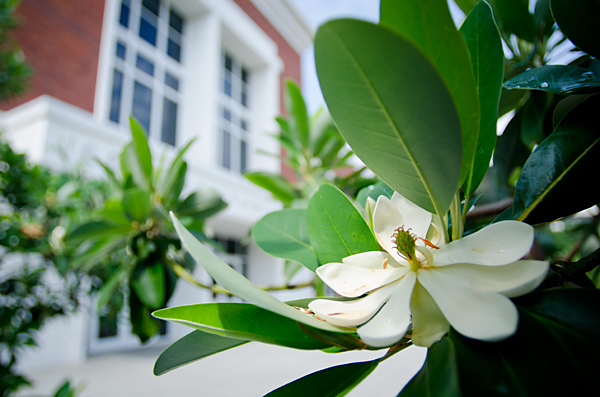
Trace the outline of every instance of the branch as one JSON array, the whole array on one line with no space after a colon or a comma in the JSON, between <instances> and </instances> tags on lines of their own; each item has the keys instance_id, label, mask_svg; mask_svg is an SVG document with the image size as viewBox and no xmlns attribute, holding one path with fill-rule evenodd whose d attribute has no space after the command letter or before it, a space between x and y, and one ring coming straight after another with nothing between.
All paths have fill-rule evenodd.
<instances>
[{"instance_id":1,"label":"branch","mask_svg":"<svg viewBox=\"0 0 600 397\"><path fill-rule=\"evenodd\" d=\"M466 218L467 220L471 221L482 218L486 218L491 216L495 216L499 215L513 204L513 198L508 197L499 201L482 205L480 206L475 206L472 210L467 213Z\"/></svg>"},{"instance_id":2,"label":"branch","mask_svg":"<svg viewBox=\"0 0 600 397\"><path fill-rule=\"evenodd\" d=\"M546 278L539 289L546 289L560 286L565 283L580 277L585 276L585 274L600 265L600 249L596 249L598 250L576 262L552 261L550 266L551 272Z\"/></svg>"},{"instance_id":3,"label":"branch","mask_svg":"<svg viewBox=\"0 0 600 397\"><path fill-rule=\"evenodd\" d=\"M209 290L214 294L221 293L226 294L229 296L235 295L230 291L217 285L207 285L202 283L195 278L192 273L182 266L182 265L168 261L169 264L173 270L178 276L192 284L201 288ZM313 280L299 284L274 286L257 286L265 291L270 291L289 290L302 288L312 286L313 284Z\"/></svg>"}]
</instances>

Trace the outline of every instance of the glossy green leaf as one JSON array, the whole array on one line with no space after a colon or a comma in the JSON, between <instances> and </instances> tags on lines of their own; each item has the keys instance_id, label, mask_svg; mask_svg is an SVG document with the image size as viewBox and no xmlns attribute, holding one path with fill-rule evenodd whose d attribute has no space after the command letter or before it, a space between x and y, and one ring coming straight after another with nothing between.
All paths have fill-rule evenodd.
<instances>
[{"instance_id":1,"label":"glossy green leaf","mask_svg":"<svg viewBox=\"0 0 600 397\"><path fill-rule=\"evenodd\" d=\"M148 308L154 310L161 308L165 305L166 289L166 278L165 271L161 262L156 260L151 260L138 263L131 276L130 283L139 300Z\"/></svg>"},{"instance_id":2,"label":"glossy green leaf","mask_svg":"<svg viewBox=\"0 0 600 397\"><path fill-rule=\"evenodd\" d=\"M127 242L129 236L117 235L104 239L102 239L92 245L92 246L79 256L77 256L71 263L72 268L82 268L82 270L88 271L101 262L111 256L114 251L118 249Z\"/></svg>"},{"instance_id":3,"label":"glossy green leaf","mask_svg":"<svg viewBox=\"0 0 600 397\"><path fill-rule=\"evenodd\" d=\"M83 224L77 227L69 233L67 240L70 244L79 243L85 240L90 239L125 234L129 233L131 230L131 225L126 225L118 224L101 220L99 221L91 221Z\"/></svg>"},{"instance_id":4,"label":"glossy green leaf","mask_svg":"<svg viewBox=\"0 0 600 397\"><path fill-rule=\"evenodd\" d=\"M130 271L127 267L121 266L102 286L98 291L97 299L97 303L98 311L100 312L103 306L109 302L111 298L114 293L123 282L129 277Z\"/></svg>"},{"instance_id":5,"label":"glossy green leaf","mask_svg":"<svg viewBox=\"0 0 600 397\"><path fill-rule=\"evenodd\" d=\"M525 103L520 112L521 132L521 138L523 142L528 148L532 149L546 138L546 134L544 128L544 122L549 103L549 95L543 92L532 92L528 101Z\"/></svg>"},{"instance_id":6,"label":"glossy green leaf","mask_svg":"<svg viewBox=\"0 0 600 397\"><path fill-rule=\"evenodd\" d=\"M138 336L141 342L144 343L159 331L158 323L159 322L152 317L149 309L141 303L136 294L132 293L129 296L130 320L132 327L132 333Z\"/></svg>"},{"instance_id":7,"label":"glossy green leaf","mask_svg":"<svg viewBox=\"0 0 600 397\"><path fill-rule=\"evenodd\" d=\"M569 65L547 65L537 68L533 68L512 78L504 83L504 88L509 89L516 89L537 90L561 94L587 93L600 92L600 76L598 76L591 71L580 67Z\"/></svg>"},{"instance_id":8,"label":"glossy green leaf","mask_svg":"<svg viewBox=\"0 0 600 397\"><path fill-rule=\"evenodd\" d=\"M122 204L123 208L130 219L140 222L145 221L151 214L152 208L151 195L145 190L137 188L132 188L123 192Z\"/></svg>"},{"instance_id":9,"label":"glossy green leaf","mask_svg":"<svg viewBox=\"0 0 600 397\"><path fill-rule=\"evenodd\" d=\"M470 55L480 107L480 116L479 131L475 154L471 160L468 176L463 185L463 191L466 197L471 197L487 172L496 142L496 127L498 116L498 109L504 72L504 56L501 39L493 17L493 12L488 3L481 0L472 10L460 28L460 33L464 36Z\"/></svg>"},{"instance_id":10,"label":"glossy green leaf","mask_svg":"<svg viewBox=\"0 0 600 397\"><path fill-rule=\"evenodd\" d=\"M182 191L185 180L185 177L187 169L187 165L183 158L184 155L195 140L191 140L180 150L169 168L168 172L165 172L160 179L159 187L157 187L157 191L166 207L169 208L177 202Z\"/></svg>"},{"instance_id":11,"label":"glossy green leaf","mask_svg":"<svg viewBox=\"0 0 600 397\"><path fill-rule=\"evenodd\" d=\"M259 288L228 265L219 259L185 229L172 212L171 216L176 231L181 240L182 244L187 251L209 274L217 283L239 297L250 303L267 310L280 315L316 328L323 329L328 331L348 333L352 331L335 327L308 315L304 314L280 301L265 291Z\"/></svg>"},{"instance_id":12,"label":"glossy green leaf","mask_svg":"<svg viewBox=\"0 0 600 397\"><path fill-rule=\"evenodd\" d=\"M465 181L471 169L477 146L479 132L480 112L475 78L473 74L468 48L462 35L458 32L448 9L446 0L381 0L380 13L380 24L394 29L417 46L429 59L434 65L449 89L458 113L462 130L462 165L460 183ZM490 67L496 68L496 58L490 58Z\"/></svg>"},{"instance_id":13,"label":"glossy green leaf","mask_svg":"<svg viewBox=\"0 0 600 397\"><path fill-rule=\"evenodd\" d=\"M344 396L354 388L372 372L379 365L379 359L370 361L339 365L315 372L296 380L268 393L265 397L303 397L309 395L313 397L340 397Z\"/></svg>"},{"instance_id":14,"label":"glossy green leaf","mask_svg":"<svg viewBox=\"0 0 600 397\"><path fill-rule=\"evenodd\" d=\"M598 290L572 289L562 289L531 294L515 300L519 308L520 321L518 331L513 337L499 343L487 343L466 338L451 330L450 337L455 346L458 362L461 388L465 396L549 396L572 395L597 395L597 376L596 363L600 350L600 310L600 296Z\"/></svg>"},{"instance_id":15,"label":"glossy green leaf","mask_svg":"<svg viewBox=\"0 0 600 397\"><path fill-rule=\"evenodd\" d=\"M505 190L509 185L508 183L510 176L517 167L522 167L527 160L531 152L523 143L521 137L521 112L518 112L506 127L502 135L498 137L493 159L493 166L491 170L498 186L497 190ZM500 193L500 196L507 196L510 192Z\"/></svg>"},{"instance_id":16,"label":"glossy green leaf","mask_svg":"<svg viewBox=\"0 0 600 397\"><path fill-rule=\"evenodd\" d=\"M526 162L517 184L514 205L514 215L516 219L532 224L551 221L577 212L600 202L600 196L593 190L582 190L583 187L589 185L589 175L593 175L600 170L600 138L597 112L600 107L600 96L592 96L566 115L551 135L539 145ZM568 194L568 200L564 199Z\"/></svg>"},{"instance_id":17,"label":"glossy green leaf","mask_svg":"<svg viewBox=\"0 0 600 397\"><path fill-rule=\"evenodd\" d=\"M404 388L398 396L400 397L415 396L425 396L429 397L448 396L461 396L461 391L459 381L459 369L457 365L456 354L453 342L448 337L444 337L436 343L428 350L426 360L419 371Z\"/></svg>"},{"instance_id":18,"label":"glossy green leaf","mask_svg":"<svg viewBox=\"0 0 600 397\"><path fill-rule=\"evenodd\" d=\"M459 119L453 100L444 82L429 58L409 40L384 27L356 20L335 20L322 25L315 38L315 55L319 79L328 107L342 134L359 158L387 184L414 203L431 212L445 214L449 208L460 178L462 155L462 136Z\"/></svg>"},{"instance_id":19,"label":"glossy green leaf","mask_svg":"<svg viewBox=\"0 0 600 397\"><path fill-rule=\"evenodd\" d=\"M600 57L600 42L598 39L598 22L600 19L600 3L596 0L551 0L551 8L553 16L562 32L577 46L583 50L596 57Z\"/></svg>"},{"instance_id":20,"label":"glossy green leaf","mask_svg":"<svg viewBox=\"0 0 600 397\"><path fill-rule=\"evenodd\" d=\"M244 176L253 183L260 187L265 189L272 193L275 198L283 203L284 205L289 206L293 200L297 197L295 191L289 181L282 176L278 174L263 172L249 172L244 174Z\"/></svg>"},{"instance_id":21,"label":"glossy green leaf","mask_svg":"<svg viewBox=\"0 0 600 397\"><path fill-rule=\"evenodd\" d=\"M378 181L376 184L368 186L360 190L357 196L357 202L364 208L366 204L367 196L377 201L379 196L383 195L391 199L394 192L392 188L382 181Z\"/></svg>"},{"instance_id":22,"label":"glossy green leaf","mask_svg":"<svg viewBox=\"0 0 600 397\"><path fill-rule=\"evenodd\" d=\"M175 307L161 310L152 313L154 317L183 324L205 332L225 337L262 342L300 349L320 349L330 347L330 345L318 341L310 337L299 328L296 321L261 308L251 304L243 303L207 303Z\"/></svg>"},{"instance_id":23,"label":"glossy green leaf","mask_svg":"<svg viewBox=\"0 0 600 397\"><path fill-rule=\"evenodd\" d=\"M326 108L322 107L311 117L310 127L311 143L311 148L313 156L319 156L321 153L326 143L331 139L335 137L339 137L339 139L343 139L334 124L330 114Z\"/></svg>"},{"instance_id":24,"label":"glossy green leaf","mask_svg":"<svg viewBox=\"0 0 600 397\"><path fill-rule=\"evenodd\" d=\"M529 92L525 90L508 90L504 88L501 91L501 95L498 112L498 116L501 117L513 110L517 109L523 105L528 100L529 96Z\"/></svg>"},{"instance_id":25,"label":"glossy green leaf","mask_svg":"<svg viewBox=\"0 0 600 397\"><path fill-rule=\"evenodd\" d=\"M205 219L221 211L227 207L227 203L224 202L218 192L213 189L200 189L190 195L172 210L180 217L189 216L199 219Z\"/></svg>"},{"instance_id":26,"label":"glossy green leaf","mask_svg":"<svg viewBox=\"0 0 600 397\"><path fill-rule=\"evenodd\" d=\"M497 11L503 27L507 32L512 33L527 41L534 43L537 31L534 17L529 11L528 6L529 0L492 0L492 3Z\"/></svg>"},{"instance_id":27,"label":"glossy green leaf","mask_svg":"<svg viewBox=\"0 0 600 397\"><path fill-rule=\"evenodd\" d=\"M304 150L309 148L310 131L308 114L305 102L298 86L293 80L287 80L286 83L285 104L290 116L288 119L288 123L290 131L294 137Z\"/></svg>"},{"instance_id":28,"label":"glossy green leaf","mask_svg":"<svg viewBox=\"0 0 600 397\"><path fill-rule=\"evenodd\" d=\"M478 0L455 0L456 5L458 5L461 10L467 15L471 12L472 8L480 1Z\"/></svg>"},{"instance_id":29,"label":"glossy green leaf","mask_svg":"<svg viewBox=\"0 0 600 397\"><path fill-rule=\"evenodd\" d=\"M542 32L545 37L549 36L552 32L552 28L555 22L550 9L550 0L537 0L535 5L534 14L535 24L538 28L538 31Z\"/></svg>"},{"instance_id":30,"label":"glossy green leaf","mask_svg":"<svg viewBox=\"0 0 600 397\"><path fill-rule=\"evenodd\" d=\"M130 147L134 149L130 154L129 159L129 164L132 168L132 174L135 179L137 174L138 176L140 187L150 186L153 170L151 153L146 136L147 134L137 120L132 115L130 118L130 125L133 141L133 145Z\"/></svg>"},{"instance_id":31,"label":"glossy green leaf","mask_svg":"<svg viewBox=\"0 0 600 397\"><path fill-rule=\"evenodd\" d=\"M301 209L285 209L285 210L269 213L256 223L252 229L252 236L257 246L270 255L280 258L292 260L300 263L309 269L314 272L319 265L316 255L310 243L307 224L307 210Z\"/></svg>"},{"instance_id":32,"label":"glossy green leaf","mask_svg":"<svg viewBox=\"0 0 600 397\"><path fill-rule=\"evenodd\" d=\"M341 191L332 185L322 185L311 199L308 208L308 230L311 244L321 264L336 262L341 262L344 257L368 251L379 251L379 246L370 228L361 214Z\"/></svg>"},{"instance_id":33,"label":"glossy green leaf","mask_svg":"<svg viewBox=\"0 0 600 397\"><path fill-rule=\"evenodd\" d=\"M175 342L160 354L155 363L153 371L154 375L159 376L178 368L214 354L239 346L248 342L238 339L227 338L217 335L195 330Z\"/></svg>"}]
</instances>

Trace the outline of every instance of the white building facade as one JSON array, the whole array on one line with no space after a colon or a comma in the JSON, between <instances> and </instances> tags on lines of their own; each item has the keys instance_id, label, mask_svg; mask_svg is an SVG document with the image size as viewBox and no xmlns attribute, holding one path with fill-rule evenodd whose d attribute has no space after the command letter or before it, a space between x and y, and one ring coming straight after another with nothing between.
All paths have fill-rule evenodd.
<instances>
[{"instance_id":1,"label":"white building facade","mask_svg":"<svg viewBox=\"0 0 600 397\"><path fill-rule=\"evenodd\" d=\"M120 151L130 139L128 117L132 113L149 132L149 140L155 160L164 152L171 156L191 139L197 139L186 155L188 166L186 193L201 187L213 187L230 206L209 223L214 233L229 249L228 262L255 282L264 285L282 284L282 262L266 255L253 244L243 245L252 225L267 213L281 208L269 193L253 185L241 175L245 170L279 172L282 164L276 157L258 153L281 154L280 145L269 134L279 130L274 118L283 112L283 80L289 77L300 81L300 54L310 45L313 34L288 0L83 0L75 2L60 0L28 0L17 9L22 25L15 35L35 73L30 92L18 102L3 104L0 126L15 151L27 154L31 161L59 171L82 166L89 177L101 177L103 172L93 159L97 158L116 168ZM131 334L125 313L115 332L102 336L94 303L91 299L75 316L50 322L40 336L40 348L29 351L21 362L22 368L82 362L88 355L139 347L139 343ZM211 294L180 281L169 306L214 300ZM170 343L186 333L187 329L170 326L165 335L155 339L154 343ZM305 297L310 291L291 292L281 298ZM207 281L211 279L199 269L196 276Z\"/></svg>"}]
</instances>

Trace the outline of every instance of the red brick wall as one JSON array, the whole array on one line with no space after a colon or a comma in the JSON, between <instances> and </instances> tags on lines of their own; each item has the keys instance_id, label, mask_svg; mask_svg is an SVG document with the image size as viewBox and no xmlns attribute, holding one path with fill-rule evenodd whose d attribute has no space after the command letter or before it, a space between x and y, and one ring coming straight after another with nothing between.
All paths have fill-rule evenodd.
<instances>
[{"instance_id":1,"label":"red brick wall","mask_svg":"<svg viewBox=\"0 0 600 397\"><path fill-rule=\"evenodd\" d=\"M301 71L300 56L293 48L270 23L263 14L260 13L250 0L234 0L278 46L278 53L284 64L284 68L280 76L280 85L281 89L280 96L280 110L283 115L285 112L283 99L284 91L284 82L287 77L291 78L301 85Z\"/></svg>"},{"instance_id":2,"label":"red brick wall","mask_svg":"<svg viewBox=\"0 0 600 397\"><path fill-rule=\"evenodd\" d=\"M14 36L24 53L26 60L34 71L29 90L22 96L7 103L0 103L0 109L5 110L11 108L43 94L47 94L92 112L93 110L100 41L105 0L23 0L15 12L21 24L14 32Z\"/></svg>"},{"instance_id":3,"label":"red brick wall","mask_svg":"<svg viewBox=\"0 0 600 397\"><path fill-rule=\"evenodd\" d=\"M301 70L300 55L293 48L258 10L249 0L234 0L262 29L278 46L278 53L284 64L284 68L280 75L280 110L281 114L287 114L284 105L285 79L289 77L296 81L300 86L301 82ZM295 180L296 178L294 173L290 167L282 163L281 170L283 176L290 180ZM281 148L282 154L285 155L285 151Z\"/></svg>"}]
</instances>

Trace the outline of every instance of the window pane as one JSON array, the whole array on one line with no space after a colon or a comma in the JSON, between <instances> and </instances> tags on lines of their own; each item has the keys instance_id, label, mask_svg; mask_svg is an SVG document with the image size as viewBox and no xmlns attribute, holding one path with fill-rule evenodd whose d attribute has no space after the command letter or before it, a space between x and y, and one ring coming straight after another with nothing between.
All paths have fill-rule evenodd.
<instances>
[{"instance_id":1,"label":"window pane","mask_svg":"<svg viewBox=\"0 0 600 397\"><path fill-rule=\"evenodd\" d=\"M223 89L225 94L231 97L232 95L231 73L232 72L226 71L225 71L224 80L224 84Z\"/></svg>"},{"instance_id":2,"label":"window pane","mask_svg":"<svg viewBox=\"0 0 600 397\"><path fill-rule=\"evenodd\" d=\"M247 131L248 129L246 121L242 119L240 125L242 129L242 130Z\"/></svg>"},{"instance_id":3,"label":"window pane","mask_svg":"<svg viewBox=\"0 0 600 397\"><path fill-rule=\"evenodd\" d=\"M175 90L179 90L179 80L168 72L166 72L165 75L165 84Z\"/></svg>"},{"instance_id":4,"label":"window pane","mask_svg":"<svg viewBox=\"0 0 600 397\"><path fill-rule=\"evenodd\" d=\"M229 71L232 71L233 69L232 62L232 58L227 54L225 54L225 69Z\"/></svg>"},{"instance_id":5,"label":"window pane","mask_svg":"<svg viewBox=\"0 0 600 397\"><path fill-rule=\"evenodd\" d=\"M176 13L171 9L170 13L169 24L170 26L178 32L182 34L183 32L183 19Z\"/></svg>"},{"instance_id":6,"label":"window pane","mask_svg":"<svg viewBox=\"0 0 600 397\"><path fill-rule=\"evenodd\" d=\"M223 111L223 118L228 121L231 121L231 114L229 110L224 108Z\"/></svg>"},{"instance_id":7,"label":"window pane","mask_svg":"<svg viewBox=\"0 0 600 397\"><path fill-rule=\"evenodd\" d=\"M241 73L241 78L244 83L248 83L248 76L249 78L248 71L244 68L242 68Z\"/></svg>"},{"instance_id":8,"label":"window pane","mask_svg":"<svg viewBox=\"0 0 600 397\"><path fill-rule=\"evenodd\" d=\"M132 114L140 123L145 129L147 134L150 128L150 115L151 109L152 93L151 89L136 81L135 83L133 99Z\"/></svg>"},{"instance_id":9,"label":"window pane","mask_svg":"<svg viewBox=\"0 0 600 397\"><path fill-rule=\"evenodd\" d=\"M247 85L243 83L242 86L241 96L240 101L243 106L248 107L248 106Z\"/></svg>"},{"instance_id":10,"label":"window pane","mask_svg":"<svg viewBox=\"0 0 600 397\"><path fill-rule=\"evenodd\" d=\"M139 36L146 41L152 45L156 47L157 28L144 18L141 18L140 23Z\"/></svg>"},{"instance_id":11,"label":"window pane","mask_svg":"<svg viewBox=\"0 0 600 397\"><path fill-rule=\"evenodd\" d=\"M246 142L242 140L240 149L241 150L240 157L240 172L242 173L246 171L247 165L247 146Z\"/></svg>"},{"instance_id":12,"label":"window pane","mask_svg":"<svg viewBox=\"0 0 600 397\"><path fill-rule=\"evenodd\" d=\"M117 43L116 53L117 57L123 59L123 61L126 57L126 48L124 44L120 42Z\"/></svg>"},{"instance_id":13,"label":"window pane","mask_svg":"<svg viewBox=\"0 0 600 397\"><path fill-rule=\"evenodd\" d=\"M137 57L136 63L136 67L141 70L152 76L154 76L154 63L150 61L144 57L138 54Z\"/></svg>"},{"instance_id":14,"label":"window pane","mask_svg":"<svg viewBox=\"0 0 600 397\"><path fill-rule=\"evenodd\" d=\"M167 54L174 59L179 62L181 61L181 46L170 38L169 37L168 43Z\"/></svg>"},{"instance_id":15,"label":"window pane","mask_svg":"<svg viewBox=\"0 0 600 397\"><path fill-rule=\"evenodd\" d=\"M119 21L122 26L126 28L128 28L129 24L129 18L130 12L129 1L125 0L121 3L121 7Z\"/></svg>"},{"instance_id":16,"label":"window pane","mask_svg":"<svg viewBox=\"0 0 600 397\"><path fill-rule=\"evenodd\" d=\"M161 140L166 143L175 146L176 138L176 132L177 110L177 104L166 98L164 98L163 111L163 116L162 129Z\"/></svg>"},{"instance_id":17,"label":"window pane","mask_svg":"<svg viewBox=\"0 0 600 397\"><path fill-rule=\"evenodd\" d=\"M99 316L99 329L98 338L112 337L117 336L118 318L115 314L110 316Z\"/></svg>"},{"instance_id":18,"label":"window pane","mask_svg":"<svg viewBox=\"0 0 600 397\"><path fill-rule=\"evenodd\" d=\"M231 169L230 158L231 135L227 132L228 131L223 130L222 141L222 165L224 168Z\"/></svg>"},{"instance_id":19,"label":"window pane","mask_svg":"<svg viewBox=\"0 0 600 397\"><path fill-rule=\"evenodd\" d=\"M115 69L113 77L113 82L110 112L109 119L114 122L119 123L120 117L120 111L122 92L123 78L123 74L119 71Z\"/></svg>"},{"instance_id":20,"label":"window pane","mask_svg":"<svg viewBox=\"0 0 600 397\"><path fill-rule=\"evenodd\" d=\"M159 14L159 10L160 4L159 0L143 0L142 5L156 15L158 16Z\"/></svg>"}]
</instances>

